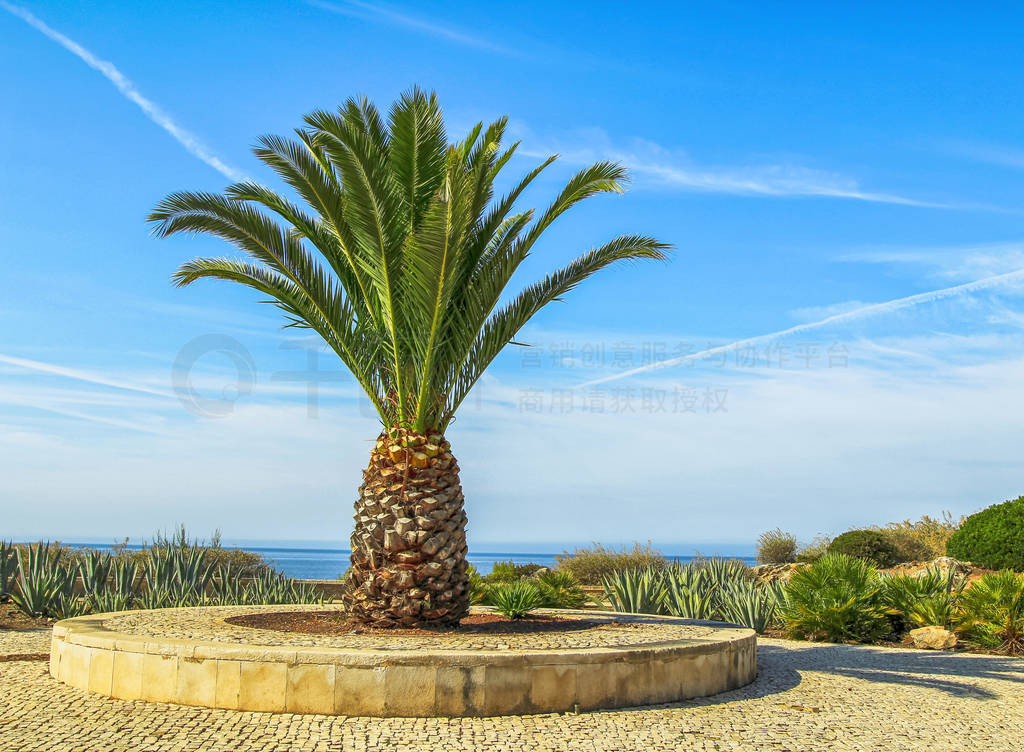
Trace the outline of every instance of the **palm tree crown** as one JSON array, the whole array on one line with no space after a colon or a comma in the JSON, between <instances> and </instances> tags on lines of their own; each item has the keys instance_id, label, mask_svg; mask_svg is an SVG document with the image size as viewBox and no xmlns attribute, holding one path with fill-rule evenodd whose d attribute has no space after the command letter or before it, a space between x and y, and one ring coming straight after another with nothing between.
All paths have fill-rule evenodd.
<instances>
[{"instance_id":1,"label":"palm tree crown","mask_svg":"<svg viewBox=\"0 0 1024 752\"><path fill-rule=\"evenodd\" d=\"M166 197L149 216L161 237L180 232L205 233L226 239L246 254L248 259L200 258L184 263L173 277L180 287L206 277L233 280L268 295L294 326L313 329L332 347L366 392L387 427L399 426L418 432L443 431L483 371L532 316L598 270L618 260L664 257L668 246L644 235L624 235L588 252L499 305L503 291L542 233L571 206L597 193L622 191L627 172L617 164L601 161L575 175L543 213L514 207L523 190L556 158L552 156L523 177L508 193L495 200L493 184L519 144L501 147L508 118L475 126L463 140L449 144L436 95L413 88L393 104L386 118L368 101L351 99L335 113L317 110L306 117L292 139L264 135L253 152L295 190L306 206L248 180L229 186L222 194L183 191Z\"/></svg>"}]
</instances>

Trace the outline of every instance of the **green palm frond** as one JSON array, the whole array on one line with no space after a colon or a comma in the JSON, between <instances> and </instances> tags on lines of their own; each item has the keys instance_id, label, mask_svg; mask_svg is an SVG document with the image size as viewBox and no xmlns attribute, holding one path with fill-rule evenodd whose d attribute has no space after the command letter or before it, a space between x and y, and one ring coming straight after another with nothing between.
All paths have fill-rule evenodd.
<instances>
[{"instance_id":1,"label":"green palm frond","mask_svg":"<svg viewBox=\"0 0 1024 752\"><path fill-rule=\"evenodd\" d=\"M250 180L232 185L221 194L197 192L172 193L150 213L156 234L201 233L223 238L246 255L247 259L201 258L183 264L173 279L181 286L209 277L244 284L269 298L285 315L286 325L312 328L338 355L368 395L386 426L406 426L420 431L443 430L485 369L535 313L598 271L620 260L665 259L666 245L643 235L625 235L593 250L520 292L502 307L498 307L508 283L546 229L573 206L595 194L622 191L628 176L620 165L602 161L576 174L543 213L515 209L523 192L556 158L549 158L521 178L508 192L495 200L495 183L519 145L502 146L508 118L475 126L462 141L449 142L437 96L414 87L393 104L385 117L366 99L350 99L335 112L313 111L293 138L261 136L253 153L296 193L293 199Z\"/></svg>"}]
</instances>

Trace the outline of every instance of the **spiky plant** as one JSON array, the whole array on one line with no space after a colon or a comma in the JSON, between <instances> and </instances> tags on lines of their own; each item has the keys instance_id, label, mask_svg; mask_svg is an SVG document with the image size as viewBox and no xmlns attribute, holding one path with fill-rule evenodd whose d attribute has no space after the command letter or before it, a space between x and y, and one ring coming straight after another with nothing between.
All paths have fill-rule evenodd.
<instances>
[{"instance_id":1,"label":"spiky plant","mask_svg":"<svg viewBox=\"0 0 1024 752\"><path fill-rule=\"evenodd\" d=\"M622 192L627 172L617 164L602 161L576 174L544 211L516 210L520 195L555 158L548 158L495 201L494 182L518 146L502 147L507 118L474 127L464 139L449 143L437 97L414 88L400 97L385 116L367 100L349 99L337 112L314 111L292 138L262 137L253 152L296 192L304 205L254 182L232 184L221 194L190 192L170 194L150 215L157 234L204 233L224 238L247 255L248 259L202 258L185 263L174 276L179 287L207 277L239 282L269 297L284 313L289 325L312 329L335 351L374 405L383 425L356 502L347 606L353 618L380 626L457 623L469 605L463 497L456 463L444 434L458 408L487 367L532 316L597 271L619 260L664 258L667 246L644 235L624 235L588 252L502 303L504 289L546 229L575 204L598 193Z\"/></svg>"}]
</instances>

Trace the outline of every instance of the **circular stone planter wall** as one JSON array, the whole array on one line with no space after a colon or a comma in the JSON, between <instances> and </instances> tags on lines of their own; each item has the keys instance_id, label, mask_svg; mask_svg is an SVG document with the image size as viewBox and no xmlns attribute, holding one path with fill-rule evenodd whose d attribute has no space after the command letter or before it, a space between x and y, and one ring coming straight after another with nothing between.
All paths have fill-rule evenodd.
<instances>
[{"instance_id":1,"label":"circular stone planter wall","mask_svg":"<svg viewBox=\"0 0 1024 752\"><path fill-rule=\"evenodd\" d=\"M756 677L756 635L752 630L718 623L591 611L545 612L600 622L598 627L555 638L540 634L434 635L423 637L364 635L312 635L241 627L225 623L225 617L271 611L330 611L322 605L169 609L95 615L61 621L54 626L49 673L66 684L115 698L253 711L374 716L484 716L590 710L671 702L714 694L746 685Z\"/></svg>"}]
</instances>

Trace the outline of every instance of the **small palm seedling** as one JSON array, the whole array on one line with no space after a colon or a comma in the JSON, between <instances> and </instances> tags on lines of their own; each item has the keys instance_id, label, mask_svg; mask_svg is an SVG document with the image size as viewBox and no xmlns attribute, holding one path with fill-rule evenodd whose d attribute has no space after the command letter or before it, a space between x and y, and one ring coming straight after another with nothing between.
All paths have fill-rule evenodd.
<instances>
[{"instance_id":1,"label":"small palm seedling","mask_svg":"<svg viewBox=\"0 0 1024 752\"><path fill-rule=\"evenodd\" d=\"M535 609L541 607L543 599L540 589L533 582L526 580L503 583L493 586L488 597L489 603L500 613L510 619L517 620L522 619Z\"/></svg>"}]
</instances>

